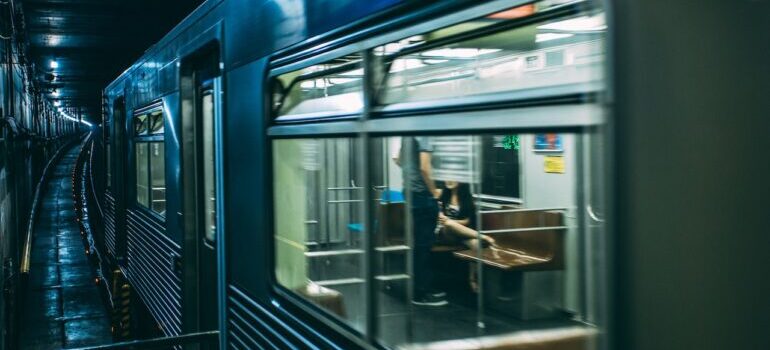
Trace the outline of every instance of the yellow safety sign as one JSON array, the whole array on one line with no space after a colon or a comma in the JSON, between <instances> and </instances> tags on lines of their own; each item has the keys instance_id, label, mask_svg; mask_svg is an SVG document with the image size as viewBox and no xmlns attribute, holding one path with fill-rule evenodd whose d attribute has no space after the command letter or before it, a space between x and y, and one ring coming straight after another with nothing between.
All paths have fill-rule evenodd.
<instances>
[{"instance_id":1,"label":"yellow safety sign","mask_svg":"<svg viewBox=\"0 0 770 350\"><path fill-rule=\"evenodd\" d=\"M557 173L561 174L565 173L565 165L563 156L546 156L544 160L544 169L546 173Z\"/></svg>"}]
</instances>

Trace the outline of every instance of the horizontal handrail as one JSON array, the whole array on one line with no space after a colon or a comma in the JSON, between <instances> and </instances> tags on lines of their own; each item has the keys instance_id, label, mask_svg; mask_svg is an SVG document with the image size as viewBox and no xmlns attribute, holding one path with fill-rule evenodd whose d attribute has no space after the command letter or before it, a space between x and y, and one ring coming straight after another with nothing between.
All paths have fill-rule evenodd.
<instances>
[{"instance_id":1,"label":"horizontal handrail","mask_svg":"<svg viewBox=\"0 0 770 350\"><path fill-rule=\"evenodd\" d=\"M482 234L496 234L505 233L528 232L540 231L557 230L564 230L570 228L567 226L549 226L545 227L540 227L520 228L510 229L488 230L484 230L478 231Z\"/></svg>"},{"instance_id":2,"label":"horizontal handrail","mask_svg":"<svg viewBox=\"0 0 770 350\"><path fill-rule=\"evenodd\" d=\"M43 186L49 175L52 165L57 162L64 150L69 148L78 139L74 139L67 142L59 148L55 154L51 158L46 165L36 187L30 212L25 240L21 258L20 271L23 274L28 274L30 269L31 253L34 224L37 214Z\"/></svg>"},{"instance_id":3,"label":"horizontal handrail","mask_svg":"<svg viewBox=\"0 0 770 350\"><path fill-rule=\"evenodd\" d=\"M105 350L128 349L151 349L163 346L170 346L192 344L200 344L206 342L215 342L219 335L219 331L204 331L206 332L190 333L177 336L156 338L150 339L129 341L88 347L77 348L72 350Z\"/></svg>"},{"instance_id":4,"label":"horizontal handrail","mask_svg":"<svg viewBox=\"0 0 770 350\"><path fill-rule=\"evenodd\" d=\"M565 211L569 208L561 207L551 207L549 208L530 208L510 209L492 210L482 211L479 213L483 214L506 213L528 212L539 211Z\"/></svg>"}]
</instances>

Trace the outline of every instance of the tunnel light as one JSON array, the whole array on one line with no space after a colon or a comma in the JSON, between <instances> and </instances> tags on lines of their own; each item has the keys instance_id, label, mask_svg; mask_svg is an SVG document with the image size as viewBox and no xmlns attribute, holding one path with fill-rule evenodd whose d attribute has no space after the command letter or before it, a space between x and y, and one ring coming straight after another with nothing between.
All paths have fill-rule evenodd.
<instances>
[{"instance_id":1,"label":"tunnel light","mask_svg":"<svg viewBox=\"0 0 770 350\"><path fill-rule=\"evenodd\" d=\"M59 67L59 63L58 62L56 59L52 59L50 62L50 68L55 69Z\"/></svg>"}]
</instances>

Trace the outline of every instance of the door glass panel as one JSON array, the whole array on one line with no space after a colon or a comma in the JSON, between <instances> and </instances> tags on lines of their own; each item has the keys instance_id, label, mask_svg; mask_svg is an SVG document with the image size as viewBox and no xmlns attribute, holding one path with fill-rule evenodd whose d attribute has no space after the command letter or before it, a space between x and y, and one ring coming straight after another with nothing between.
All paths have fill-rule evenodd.
<instances>
[{"instance_id":1,"label":"door glass panel","mask_svg":"<svg viewBox=\"0 0 770 350\"><path fill-rule=\"evenodd\" d=\"M148 161L149 147L147 142L136 142L136 147L135 151L136 159L136 194L137 202L142 206L149 207L149 200L148 191L149 187L148 180Z\"/></svg>"},{"instance_id":2,"label":"door glass panel","mask_svg":"<svg viewBox=\"0 0 770 350\"><path fill-rule=\"evenodd\" d=\"M161 215L162 216L166 216L166 196L165 173L165 157L164 142L152 142L150 149L150 166L152 190L151 191L152 211Z\"/></svg>"},{"instance_id":3,"label":"door glass panel","mask_svg":"<svg viewBox=\"0 0 770 350\"><path fill-rule=\"evenodd\" d=\"M213 95L209 90L203 94L201 103L202 113L202 154L203 170L204 222L205 236L208 241L214 242L216 237L216 192L215 145L215 130L214 125L215 121Z\"/></svg>"},{"instance_id":4,"label":"door glass panel","mask_svg":"<svg viewBox=\"0 0 770 350\"><path fill-rule=\"evenodd\" d=\"M275 140L273 144L275 275L279 284L344 321L361 332L364 328L365 314L364 264L363 211L362 190L355 161L360 148L356 139L345 138L322 139Z\"/></svg>"},{"instance_id":5,"label":"door glass panel","mask_svg":"<svg viewBox=\"0 0 770 350\"><path fill-rule=\"evenodd\" d=\"M378 339L387 346L400 346L411 343L423 343L562 327L584 327L578 320L585 319L593 306L582 303L587 282L580 270L580 261L587 258L580 243L582 235L578 221L578 192L581 176L580 134L521 134L501 132L492 134L383 137L373 139L369 162L372 186L378 194L372 210L374 249Z\"/></svg>"}]
</instances>

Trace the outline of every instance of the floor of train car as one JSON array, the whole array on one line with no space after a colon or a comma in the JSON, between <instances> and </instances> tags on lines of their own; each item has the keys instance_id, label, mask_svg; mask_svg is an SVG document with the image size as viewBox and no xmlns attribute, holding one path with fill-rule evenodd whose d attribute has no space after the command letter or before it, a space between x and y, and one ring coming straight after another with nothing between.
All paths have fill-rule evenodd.
<instances>
[{"instance_id":1,"label":"floor of train car","mask_svg":"<svg viewBox=\"0 0 770 350\"><path fill-rule=\"evenodd\" d=\"M382 339L388 344L421 343L446 340L469 338L485 335L496 335L528 330L556 328L578 325L580 324L567 318L555 318L539 320L521 320L501 315L489 310L480 318L478 314L478 309L467 305L467 300L462 300L465 296L457 296L448 291L448 305L437 307L414 306L411 313L385 312L384 308L401 309L405 308L403 298L399 298L380 292L381 304L379 321L380 327L379 332ZM478 328L478 322L483 319L484 329Z\"/></svg>"},{"instance_id":2,"label":"floor of train car","mask_svg":"<svg viewBox=\"0 0 770 350\"><path fill-rule=\"evenodd\" d=\"M104 305L98 286L94 282L95 277L86 255L75 216L71 178L71 174L79 147L73 147L64 155L56 166L44 193L35 227L28 291L24 298L20 340L22 349L56 349L104 344L112 342L109 315Z\"/></svg>"},{"instance_id":3,"label":"floor of train car","mask_svg":"<svg viewBox=\"0 0 770 350\"><path fill-rule=\"evenodd\" d=\"M453 258L451 252L434 253L432 260L432 270L436 287L447 293L447 305L435 307L407 304L405 295L406 281L393 282L388 289L381 285L377 297L378 303L379 335L388 344L417 343L475 337L482 335L495 335L527 330L544 329L584 325L572 319L569 313L545 319L522 320L486 307L480 319L477 304L477 294L471 292L469 286L467 262ZM353 277L360 276L360 257L356 255L344 260L318 261L311 270L311 280ZM361 329L365 318L363 312L363 292L361 284L329 286L343 295L347 319L357 328ZM384 260L378 260L378 265L388 265L388 274L396 274L405 272L405 257L401 255ZM312 251L351 249L360 245L339 242L311 248ZM483 320L483 329L478 328L479 320Z\"/></svg>"}]
</instances>

